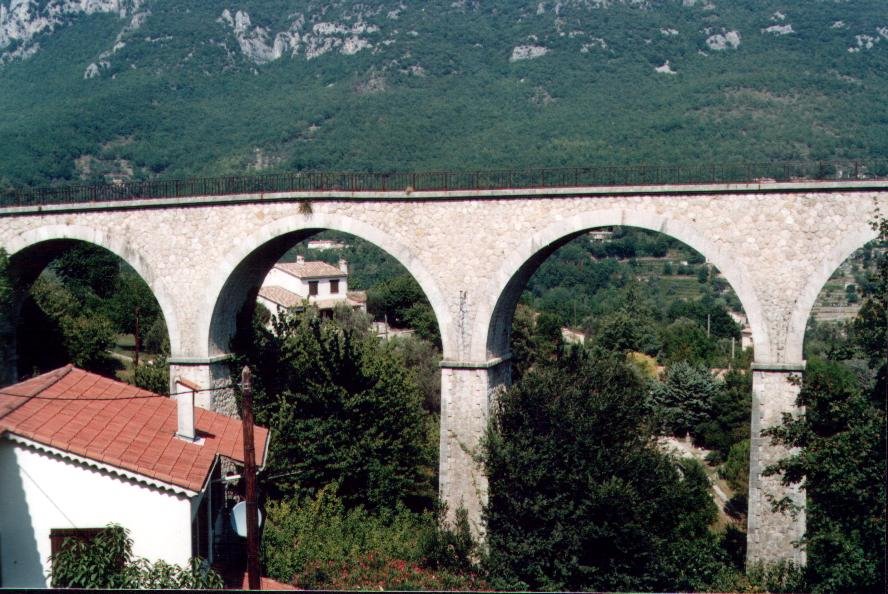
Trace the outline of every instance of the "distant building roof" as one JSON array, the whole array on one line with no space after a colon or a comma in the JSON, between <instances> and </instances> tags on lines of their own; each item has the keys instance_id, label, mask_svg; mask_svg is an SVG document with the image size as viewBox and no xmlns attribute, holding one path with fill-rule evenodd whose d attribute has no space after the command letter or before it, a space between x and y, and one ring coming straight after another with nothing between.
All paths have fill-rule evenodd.
<instances>
[{"instance_id":1,"label":"distant building roof","mask_svg":"<svg viewBox=\"0 0 888 594\"><path fill-rule=\"evenodd\" d=\"M331 240L308 240L306 247L309 249L321 250L332 249L342 249L348 247L345 243L337 241Z\"/></svg>"},{"instance_id":2,"label":"distant building roof","mask_svg":"<svg viewBox=\"0 0 888 594\"><path fill-rule=\"evenodd\" d=\"M332 277L343 278L349 276L337 267L320 261L305 261L301 262L277 263L274 267L298 278L306 279L319 278L328 278Z\"/></svg>"},{"instance_id":3,"label":"distant building roof","mask_svg":"<svg viewBox=\"0 0 888 594\"><path fill-rule=\"evenodd\" d=\"M63 452L193 491L201 491L218 455L243 462L243 428L240 420L199 408L195 409L195 426L197 435L202 441L193 443L177 438L177 404L175 400L68 365L0 390L0 436L9 433ZM259 464L264 465L268 429L256 426L254 432L256 457Z\"/></svg>"},{"instance_id":4,"label":"distant building roof","mask_svg":"<svg viewBox=\"0 0 888 594\"><path fill-rule=\"evenodd\" d=\"M364 306L365 302L353 299L350 293L345 298L317 299L311 301L311 305L321 310L333 309L338 306L344 306L356 308Z\"/></svg>"},{"instance_id":5,"label":"distant building roof","mask_svg":"<svg viewBox=\"0 0 888 594\"><path fill-rule=\"evenodd\" d=\"M282 307L289 308L295 307L302 304L304 298L282 287L276 286L262 286L259 291L258 295L263 298L277 304Z\"/></svg>"},{"instance_id":6,"label":"distant building roof","mask_svg":"<svg viewBox=\"0 0 888 594\"><path fill-rule=\"evenodd\" d=\"M347 291L347 299L357 304L365 304L367 301L367 295L366 291Z\"/></svg>"}]
</instances>

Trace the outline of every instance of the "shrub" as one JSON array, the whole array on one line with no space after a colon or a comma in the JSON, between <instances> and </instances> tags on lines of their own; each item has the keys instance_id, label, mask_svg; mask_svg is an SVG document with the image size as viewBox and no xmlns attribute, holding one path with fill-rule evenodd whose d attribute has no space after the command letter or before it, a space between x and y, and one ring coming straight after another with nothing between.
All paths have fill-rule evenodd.
<instances>
[{"instance_id":1,"label":"shrub","mask_svg":"<svg viewBox=\"0 0 888 594\"><path fill-rule=\"evenodd\" d=\"M432 513L415 514L402 507L392 511L372 513L360 507L349 510L335 491L335 486L327 486L313 498L294 498L279 502L269 502L262 544L263 561L270 576L306 588L345 589L476 589L484 585L475 571L470 556L474 555L474 544L468 534L468 522L452 531L439 529L438 517Z\"/></svg>"},{"instance_id":2,"label":"shrub","mask_svg":"<svg viewBox=\"0 0 888 594\"><path fill-rule=\"evenodd\" d=\"M749 581L755 586L774 594L807 591L808 587L806 583L804 567L790 561L783 560L769 563L760 562L750 565L748 572Z\"/></svg>"},{"instance_id":3,"label":"shrub","mask_svg":"<svg viewBox=\"0 0 888 594\"><path fill-rule=\"evenodd\" d=\"M165 395L169 393L170 389L170 380L169 367L165 357L160 356L152 360L144 361L134 368L133 377L133 382L136 386L158 394Z\"/></svg>"},{"instance_id":4,"label":"shrub","mask_svg":"<svg viewBox=\"0 0 888 594\"><path fill-rule=\"evenodd\" d=\"M748 490L749 461L750 453L750 440L746 439L732 446L725 462L719 470L720 477L727 481L730 487L738 494L742 493L745 494Z\"/></svg>"},{"instance_id":5,"label":"shrub","mask_svg":"<svg viewBox=\"0 0 888 594\"><path fill-rule=\"evenodd\" d=\"M133 542L128 530L118 525L111 524L89 542L73 539L65 539L61 548L51 559L51 583L54 588L153 589L219 589L224 586L220 576L206 566L202 559L192 558L187 568L170 564L163 561L151 562L143 558L134 557L132 551Z\"/></svg>"}]
</instances>

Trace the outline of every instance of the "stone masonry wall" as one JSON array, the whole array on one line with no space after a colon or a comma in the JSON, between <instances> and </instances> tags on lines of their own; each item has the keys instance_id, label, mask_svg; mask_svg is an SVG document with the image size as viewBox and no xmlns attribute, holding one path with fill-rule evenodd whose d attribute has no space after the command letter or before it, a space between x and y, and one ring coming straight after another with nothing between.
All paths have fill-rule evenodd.
<instances>
[{"instance_id":1,"label":"stone masonry wall","mask_svg":"<svg viewBox=\"0 0 888 594\"><path fill-rule=\"evenodd\" d=\"M797 416L802 412L795 404L800 390L801 371L754 369L753 378L752 418L750 451L749 504L747 535L747 563L771 562L783 559L801 564L805 564L805 550L798 544L805 533L805 494L797 485L783 486L780 475L762 476L765 469L793 452L785 447L772 444L771 439L761 435L764 430L782 423L782 416L787 413ZM790 510L783 512L774 510L774 504L786 498L791 503Z\"/></svg>"},{"instance_id":2,"label":"stone masonry wall","mask_svg":"<svg viewBox=\"0 0 888 594\"><path fill-rule=\"evenodd\" d=\"M467 511L472 531L477 535L483 535L482 513L483 507L487 502L488 484L482 468L480 445L487 428L490 413L499 392L508 384L510 375L510 361L503 361L490 367L474 368L452 368L445 362L442 369L441 422L439 460L439 490L441 499L447 504L447 520L452 522L458 509L462 507Z\"/></svg>"}]
</instances>

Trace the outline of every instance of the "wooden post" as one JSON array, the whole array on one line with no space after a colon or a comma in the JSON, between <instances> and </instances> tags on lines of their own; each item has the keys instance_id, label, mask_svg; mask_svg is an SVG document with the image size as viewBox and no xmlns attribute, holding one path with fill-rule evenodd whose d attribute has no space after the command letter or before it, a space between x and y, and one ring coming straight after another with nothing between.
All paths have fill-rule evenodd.
<instances>
[{"instance_id":1,"label":"wooden post","mask_svg":"<svg viewBox=\"0 0 888 594\"><path fill-rule=\"evenodd\" d=\"M256 469L253 424L251 372L248 366L244 366L242 373L243 413L244 470L246 506L247 536L247 557L248 585L250 590L260 590L258 527L258 515L256 485Z\"/></svg>"},{"instance_id":2,"label":"wooden post","mask_svg":"<svg viewBox=\"0 0 888 594\"><path fill-rule=\"evenodd\" d=\"M135 323L134 332L134 343L133 368L138 367L142 343L140 321L140 309L137 305L134 309L134 319Z\"/></svg>"}]
</instances>

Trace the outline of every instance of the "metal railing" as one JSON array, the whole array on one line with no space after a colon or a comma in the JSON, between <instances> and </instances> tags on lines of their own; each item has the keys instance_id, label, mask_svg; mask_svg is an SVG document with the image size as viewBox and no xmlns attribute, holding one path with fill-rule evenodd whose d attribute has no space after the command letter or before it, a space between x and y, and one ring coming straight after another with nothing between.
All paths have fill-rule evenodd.
<instances>
[{"instance_id":1,"label":"metal railing","mask_svg":"<svg viewBox=\"0 0 888 594\"><path fill-rule=\"evenodd\" d=\"M238 195L263 193L336 191L349 192L480 190L553 188L592 186L641 186L794 181L888 179L888 159L876 160L665 165L606 166L498 170L466 172L449 171L402 173L332 172L305 171L261 175L139 181L93 185L64 185L34 188L0 189L0 207L52 205L206 196Z\"/></svg>"}]
</instances>

